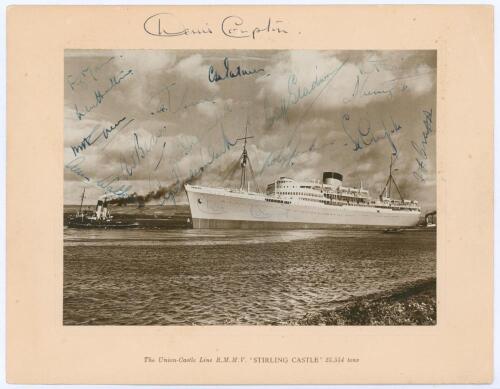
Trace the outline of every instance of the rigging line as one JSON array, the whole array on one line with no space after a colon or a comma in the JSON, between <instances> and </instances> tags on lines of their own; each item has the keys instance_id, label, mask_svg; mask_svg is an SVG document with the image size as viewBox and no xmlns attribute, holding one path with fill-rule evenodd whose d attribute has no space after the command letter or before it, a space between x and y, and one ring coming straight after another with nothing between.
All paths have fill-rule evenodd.
<instances>
[{"instance_id":1,"label":"rigging line","mask_svg":"<svg viewBox=\"0 0 500 389\"><path fill-rule=\"evenodd\" d=\"M392 180L397 190L401 200L403 200L403 197L395 180L394 177L390 176L392 177Z\"/></svg>"},{"instance_id":2,"label":"rigging line","mask_svg":"<svg viewBox=\"0 0 500 389\"><path fill-rule=\"evenodd\" d=\"M384 194L385 192L387 195L387 188L391 179L391 175L389 175L389 176L384 187L384 188L379 196L381 198Z\"/></svg>"},{"instance_id":3,"label":"rigging line","mask_svg":"<svg viewBox=\"0 0 500 389\"><path fill-rule=\"evenodd\" d=\"M248 162L250 170L252 177L253 180L257 188L257 192L260 193L261 193L260 187L257 180L256 180L254 172L250 159L248 159Z\"/></svg>"},{"instance_id":4,"label":"rigging line","mask_svg":"<svg viewBox=\"0 0 500 389\"><path fill-rule=\"evenodd\" d=\"M235 173L239 170L240 163L240 159L238 159L233 162L231 166L227 169L226 174L223 178L223 181L226 181L233 178Z\"/></svg>"}]
</instances>

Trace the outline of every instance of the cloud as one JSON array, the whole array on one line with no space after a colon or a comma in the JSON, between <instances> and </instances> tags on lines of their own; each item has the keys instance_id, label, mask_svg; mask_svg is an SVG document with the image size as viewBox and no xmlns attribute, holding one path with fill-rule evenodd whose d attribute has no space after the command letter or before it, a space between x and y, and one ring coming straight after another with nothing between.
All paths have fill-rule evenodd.
<instances>
[{"instance_id":1,"label":"cloud","mask_svg":"<svg viewBox=\"0 0 500 389\"><path fill-rule=\"evenodd\" d=\"M392 146L384 134L399 125L400 129L390 135L398 151L397 176L402 192L429 205L435 204L435 138L433 132L428 139L425 181L418 181L414 176L418 155L411 142L419 143L425 130L423 110L436 110L436 54L431 51L240 51L124 50L120 51L71 51L65 56L64 156L65 164L75 158L71 146L78 145L94 130L98 132L113 125L121 118L134 119L131 123L81 152L85 158L82 169L96 181L110 175L118 176L120 184L131 186L131 190L142 194L160 186L168 186L196 175L196 181L208 185L239 186L239 176L226 177L237 165L243 145L235 140L246 133L252 137L246 145L261 187L284 175L298 179L320 179L323 171L337 171L344 174L344 184L358 186L361 181L376 194L386 181ZM232 65L265 70L255 74L213 83L208 82L209 65L220 67L226 56ZM108 89L111 77L128 68L133 69L133 75L119 83L80 121L76 116L74 106L82 107L95 103L95 91ZM65 201L77 203L82 189L81 177L65 168ZM363 147L357 151L352 139L360 140L360 132L368 134L361 137ZM100 190L94 185L87 201L93 201ZM350 121L344 121L345 114L349 115ZM92 76L84 69L92 69Z\"/></svg>"},{"instance_id":2,"label":"cloud","mask_svg":"<svg viewBox=\"0 0 500 389\"><path fill-rule=\"evenodd\" d=\"M273 102L274 108L284 104L289 108L308 107L313 101L318 108L330 109L348 106L364 107L372 103L394 101L405 94L421 95L429 92L435 84L435 71L425 64L421 64L415 67L409 67L406 60L409 55L404 52L396 55L392 52L364 53L361 60L359 52L355 54L356 62L350 61L352 54L340 52L335 53L315 51L295 51L278 54L276 58L277 62L268 70L274 77L261 77L256 81L261 87L257 94L258 98Z\"/></svg>"},{"instance_id":3,"label":"cloud","mask_svg":"<svg viewBox=\"0 0 500 389\"><path fill-rule=\"evenodd\" d=\"M201 54L195 54L187 57L179 61L173 69L177 77L180 78L190 80L196 82L197 86L205 88L211 91L218 91L219 87L217 83L210 83L208 79L208 68L209 66L206 62L204 58Z\"/></svg>"}]
</instances>

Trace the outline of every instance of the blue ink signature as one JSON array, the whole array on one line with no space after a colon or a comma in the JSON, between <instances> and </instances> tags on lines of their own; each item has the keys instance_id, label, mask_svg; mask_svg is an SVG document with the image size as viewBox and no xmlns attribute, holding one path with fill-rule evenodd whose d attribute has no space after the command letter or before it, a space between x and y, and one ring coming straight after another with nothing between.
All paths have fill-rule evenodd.
<instances>
[{"instance_id":1,"label":"blue ink signature","mask_svg":"<svg viewBox=\"0 0 500 389\"><path fill-rule=\"evenodd\" d=\"M383 88L378 89L374 88L369 90L366 85L369 78L369 74L365 76L363 81L360 83L360 76L357 74L354 89L352 93L351 98L344 98L343 101L345 103L351 102L357 98L363 97L384 95L390 98L394 97L393 96L393 91L397 88L394 86L388 89L381 89ZM407 89L406 83L401 87L402 91Z\"/></svg>"},{"instance_id":2,"label":"blue ink signature","mask_svg":"<svg viewBox=\"0 0 500 389\"><path fill-rule=\"evenodd\" d=\"M94 91L95 102L90 105L84 105L84 112L80 112L78 107L75 103L75 113L78 119L78 120L82 120L88 113L92 111L100 105L104 99L105 96L110 92L125 79L132 75L134 70L130 69L127 71L122 70L116 75L112 76L109 80L109 87L102 92L98 89Z\"/></svg>"},{"instance_id":3,"label":"blue ink signature","mask_svg":"<svg viewBox=\"0 0 500 389\"><path fill-rule=\"evenodd\" d=\"M152 134L148 140L141 142L138 134L134 132L133 137L134 149L130 156L129 160L122 155L121 162L122 171L129 176L132 176L134 171L147 156L152 150L157 143L160 137L164 136L162 135L159 136ZM158 167L161 161L161 160L155 165ZM163 149L165 148L166 142L164 142Z\"/></svg>"},{"instance_id":4,"label":"blue ink signature","mask_svg":"<svg viewBox=\"0 0 500 389\"><path fill-rule=\"evenodd\" d=\"M224 70L222 75L217 72L213 65L210 65L208 73L208 79L211 83L239 77L247 76L266 71L262 68L256 69L243 69L240 65L236 66L237 67L230 71L229 60L226 56L223 61Z\"/></svg>"},{"instance_id":5,"label":"blue ink signature","mask_svg":"<svg viewBox=\"0 0 500 389\"><path fill-rule=\"evenodd\" d=\"M102 179L95 181L89 178L81 166L85 160L85 156L78 156L71 161L66 164L65 163L65 167L75 174L81 178L83 182L88 183L101 189L108 194L112 194L120 198L124 198L129 196L128 192L132 186L130 185L126 186L122 184L120 187L112 186L112 184L119 181L120 177L115 175L111 175Z\"/></svg>"},{"instance_id":6,"label":"blue ink signature","mask_svg":"<svg viewBox=\"0 0 500 389\"><path fill-rule=\"evenodd\" d=\"M186 102L186 97L189 89L185 88L179 103L177 103L175 107L172 103L172 87L176 86L176 82L173 82L162 89L167 92L167 103L161 103L160 106L150 113L152 115L160 114L169 112L173 114L186 109L205 103L209 103L216 104L216 96L213 96L196 100L190 102Z\"/></svg>"},{"instance_id":7,"label":"blue ink signature","mask_svg":"<svg viewBox=\"0 0 500 389\"><path fill-rule=\"evenodd\" d=\"M297 145L289 150L281 149L276 152L272 152L268 154L259 172L259 175L263 173L265 169L274 165L278 164L282 167L290 167L295 165L294 160L304 154L306 154L314 151L318 151L335 144L335 141L325 143L320 146L316 146L317 138L315 138L310 145L303 150L299 150L299 146Z\"/></svg>"},{"instance_id":8,"label":"blue ink signature","mask_svg":"<svg viewBox=\"0 0 500 389\"><path fill-rule=\"evenodd\" d=\"M184 185L192 182L200 178L206 170L210 166L228 152L232 147L236 145L236 141L231 142L221 126L222 140L222 150L216 151L210 149L209 154L209 159L201 165L190 169L189 174L185 179L181 180L174 166L172 170L175 176L175 182L167 188L161 189L161 205L165 205L170 200L175 206L176 202L176 198L184 189Z\"/></svg>"},{"instance_id":9,"label":"blue ink signature","mask_svg":"<svg viewBox=\"0 0 500 389\"><path fill-rule=\"evenodd\" d=\"M428 158L427 150L428 140L433 131L432 128L432 118L433 114L432 109L428 111L423 110L424 118L423 123L426 130L422 132L422 137L419 144L413 141L410 142L413 148L417 153L418 157L416 159L417 165L417 169L413 173L414 177L420 181L425 181L424 175L427 171L425 164L425 162Z\"/></svg>"},{"instance_id":10,"label":"blue ink signature","mask_svg":"<svg viewBox=\"0 0 500 389\"><path fill-rule=\"evenodd\" d=\"M392 155L397 156L398 154L398 149L391 136L399 131L403 128L391 117L392 126L389 130L386 126L385 123L382 119L383 135L377 134L375 129L373 131L370 120L366 120L359 119L356 125L355 131L348 130L347 123L351 121L350 115L348 113L344 113L342 117L342 127L345 133L354 146L353 151L359 151L374 144L383 139L385 139L389 142L392 151ZM352 135L353 131L355 135Z\"/></svg>"},{"instance_id":11,"label":"blue ink signature","mask_svg":"<svg viewBox=\"0 0 500 389\"><path fill-rule=\"evenodd\" d=\"M151 112L151 115L160 114L169 112L174 114L182 110L185 110L196 106L200 104L207 103L216 104L217 97L213 96L199 99L188 102L186 102L189 90L185 88L182 94L182 96L179 103L173 104L172 101L172 89L177 83L173 82L162 89L167 91L167 100L166 104L162 103L155 111ZM225 112L231 112L231 108L225 103L223 108Z\"/></svg>"},{"instance_id":12,"label":"blue ink signature","mask_svg":"<svg viewBox=\"0 0 500 389\"><path fill-rule=\"evenodd\" d=\"M65 164L65 167L81 178L86 182L90 182L90 179L83 170L80 166L85 160L85 157L81 156L80 156Z\"/></svg>"},{"instance_id":13,"label":"blue ink signature","mask_svg":"<svg viewBox=\"0 0 500 389\"><path fill-rule=\"evenodd\" d=\"M122 184L121 186L117 188L110 185L120 180L120 177L115 175L111 175L97 181L96 181L95 185L100 188L106 193L110 193L114 195L119 198L124 198L129 196L128 192L132 187L132 185L128 185L126 186Z\"/></svg>"},{"instance_id":14,"label":"blue ink signature","mask_svg":"<svg viewBox=\"0 0 500 389\"><path fill-rule=\"evenodd\" d=\"M104 62L94 66L88 66L80 70L78 74L74 75L70 74L66 76L66 80L70 88L73 90L82 85L86 85L88 81L98 81L97 75L103 67L116 58L114 57L110 57Z\"/></svg>"},{"instance_id":15,"label":"blue ink signature","mask_svg":"<svg viewBox=\"0 0 500 389\"><path fill-rule=\"evenodd\" d=\"M75 146L71 146L71 147L75 157L81 152L85 150L96 142L103 137L107 139L113 131L117 129L117 128L122 122L126 120L126 117L120 119L115 123L107 128L102 129L97 136L93 137L95 132L97 131L97 127L94 128L90 134L83 138L83 139L79 144ZM135 120L131 118L126 124L122 126L122 129Z\"/></svg>"},{"instance_id":16,"label":"blue ink signature","mask_svg":"<svg viewBox=\"0 0 500 389\"><path fill-rule=\"evenodd\" d=\"M156 171L161 163L163 159L166 145L166 142L164 142L162 148L161 154L159 159L156 165L155 166L154 170Z\"/></svg>"},{"instance_id":17,"label":"blue ink signature","mask_svg":"<svg viewBox=\"0 0 500 389\"><path fill-rule=\"evenodd\" d=\"M280 107L278 113L269 118L271 128L276 121L287 117L290 106L299 104L304 98L309 96L319 87L326 83L325 88L329 83L338 73L348 60L342 62L339 66L332 70L319 76L316 71L314 80L306 86L300 85L297 76L293 73L289 75L288 82L288 94L284 97L282 97Z\"/></svg>"}]
</instances>

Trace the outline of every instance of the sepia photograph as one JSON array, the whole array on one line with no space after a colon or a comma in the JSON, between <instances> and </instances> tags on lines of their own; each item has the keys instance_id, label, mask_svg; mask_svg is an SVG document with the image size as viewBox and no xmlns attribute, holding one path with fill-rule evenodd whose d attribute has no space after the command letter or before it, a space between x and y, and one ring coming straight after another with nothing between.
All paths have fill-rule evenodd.
<instances>
[{"instance_id":1,"label":"sepia photograph","mask_svg":"<svg viewBox=\"0 0 500 389\"><path fill-rule=\"evenodd\" d=\"M111 325L153 325L406 326L437 325L436 278L436 50L351 51L279 50L64 50L64 205L63 324L68 326Z\"/></svg>"}]
</instances>

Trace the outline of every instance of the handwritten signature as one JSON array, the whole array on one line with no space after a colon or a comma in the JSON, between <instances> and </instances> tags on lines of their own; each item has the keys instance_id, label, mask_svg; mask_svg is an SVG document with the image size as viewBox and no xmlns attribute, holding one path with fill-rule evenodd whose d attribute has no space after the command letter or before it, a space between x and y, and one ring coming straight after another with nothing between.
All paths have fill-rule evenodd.
<instances>
[{"instance_id":1,"label":"handwritten signature","mask_svg":"<svg viewBox=\"0 0 500 389\"><path fill-rule=\"evenodd\" d=\"M357 75L355 84L354 89L349 99L343 99L344 103L347 103L359 97L378 96L382 95L391 98L393 97L393 92L396 86L392 86L389 88L384 88L376 87L368 88L367 83L369 79L369 75L363 76L362 75L363 79L361 80L359 75ZM406 90L407 87L405 83L401 88L401 90Z\"/></svg>"},{"instance_id":2,"label":"handwritten signature","mask_svg":"<svg viewBox=\"0 0 500 389\"><path fill-rule=\"evenodd\" d=\"M129 196L128 192L132 186L130 185L124 185L118 186L112 184L119 181L120 177L116 175L111 175L106 177L102 179L95 180L91 179L88 175L83 169L82 165L85 161L85 156L79 156L65 164L65 167L78 176L79 176L82 181L103 190L107 194L112 194L117 197L121 198L125 198Z\"/></svg>"},{"instance_id":3,"label":"handwritten signature","mask_svg":"<svg viewBox=\"0 0 500 389\"><path fill-rule=\"evenodd\" d=\"M160 139L165 136L165 127L157 134L152 134L145 140L141 139L139 135L135 132L132 134L133 140L133 151L129 153L129 157L121 156L121 165L123 173L129 176L133 175L135 169L137 169L143 160L148 156ZM156 164L154 170L157 170L160 164L163 159L166 143L164 140L162 147L160 158Z\"/></svg>"},{"instance_id":4,"label":"handwritten signature","mask_svg":"<svg viewBox=\"0 0 500 389\"><path fill-rule=\"evenodd\" d=\"M299 146L297 145L287 150L285 149L281 149L276 152L270 152L267 156L260 170L259 174L263 173L265 169L274 165L278 165L282 167L291 167L295 165L295 160L302 155L315 151L318 151L335 144L335 141L325 143L320 146L317 145L317 137L311 143L311 144L302 150L299 150Z\"/></svg>"},{"instance_id":5,"label":"handwritten signature","mask_svg":"<svg viewBox=\"0 0 500 389\"><path fill-rule=\"evenodd\" d=\"M110 126L101 130L98 135L94 137L95 132L96 132L98 127L95 127L90 134L83 138L83 139L80 143L76 145L72 145L71 148L75 157L81 152L85 150L89 147L93 145L99 140L103 138L108 139L111 133L119 127L121 123L127 119L126 117L123 117L117 121L117 122ZM122 126L122 129L131 123L135 119L130 119L126 124Z\"/></svg>"},{"instance_id":6,"label":"handwritten signature","mask_svg":"<svg viewBox=\"0 0 500 389\"><path fill-rule=\"evenodd\" d=\"M271 126L278 120L286 118L291 106L299 104L303 99L311 95L318 88L324 84L327 86L330 81L335 77L345 64L348 61L344 61L340 65L329 71L320 75L316 72L313 80L305 86L300 84L298 78L295 73L289 74L288 82L287 95L281 98L280 108L278 113L268 118Z\"/></svg>"},{"instance_id":7,"label":"handwritten signature","mask_svg":"<svg viewBox=\"0 0 500 389\"><path fill-rule=\"evenodd\" d=\"M229 60L226 56L223 61L224 70L221 76L217 71L212 64L210 65L208 73L208 78L209 82L217 82L229 79L246 76L252 75L260 72L264 72L264 68L254 69L243 69L240 65L236 66L237 67L230 71Z\"/></svg>"},{"instance_id":8,"label":"handwritten signature","mask_svg":"<svg viewBox=\"0 0 500 389\"><path fill-rule=\"evenodd\" d=\"M239 39L244 38L251 38L255 40L257 36L261 33L287 34L289 32L281 25L286 21L278 19L268 18L267 19L266 23L260 26L246 26L244 20L239 16L232 15L224 18L221 24L221 29L224 35L230 38L235 38Z\"/></svg>"},{"instance_id":9,"label":"handwritten signature","mask_svg":"<svg viewBox=\"0 0 500 389\"><path fill-rule=\"evenodd\" d=\"M176 202L176 198L184 189L184 185L192 182L202 176L206 169L228 152L232 147L236 145L236 141L231 142L222 129L222 148L219 152L212 149L209 150L209 159L200 165L194 168L190 168L188 176L184 179L181 179L175 168L175 163L172 171L175 176L175 182L168 187L160 189L158 193L161 193L161 205L165 205L170 200L175 206Z\"/></svg>"},{"instance_id":10,"label":"handwritten signature","mask_svg":"<svg viewBox=\"0 0 500 389\"><path fill-rule=\"evenodd\" d=\"M176 82L172 82L164 87L163 89L167 94L165 103L162 102L154 111L150 112L151 115L163 114L169 112L174 114L182 110L184 110L206 103L217 104L217 98L214 96L204 98L200 98L195 100L186 102L189 90L186 87L183 91L181 98L179 102L175 104L172 103L173 91L175 86L177 85ZM230 111L229 107L226 104L224 107L224 111Z\"/></svg>"},{"instance_id":11,"label":"handwritten signature","mask_svg":"<svg viewBox=\"0 0 500 389\"><path fill-rule=\"evenodd\" d=\"M110 92L125 79L132 75L134 70L130 69L128 71L122 70L117 74L109 78L109 86L102 92L98 89L94 91L95 102L90 105L84 105L83 112L81 112L77 105L74 106L76 117L77 115L78 120L82 120L88 113L92 111L100 105L104 99L106 95Z\"/></svg>"},{"instance_id":12,"label":"handwritten signature","mask_svg":"<svg viewBox=\"0 0 500 389\"><path fill-rule=\"evenodd\" d=\"M79 71L76 75L70 74L66 76L66 80L70 88L73 90L82 85L86 85L88 81L98 81L98 74L103 67L115 59L115 57L110 57L103 62L94 66L87 66Z\"/></svg>"},{"instance_id":13,"label":"handwritten signature","mask_svg":"<svg viewBox=\"0 0 500 389\"><path fill-rule=\"evenodd\" d=\"M225 37L237 39L248 38L255 40L261 34L288 34L288 30L285 26L285 20L268 17L264 23L252 25L246 23L242 17L235 15L231 15L223 18L218 28L212 28L206 21L196 26L188 26L182 22L182 20L172 13L158 13L148 17L144 22L143 27L146 33L153 36L162 37L192 36L211 35L220 30Z\"/></svg>"},{"instance_id":14,"label":"handwritten signature","mask_svg":"<svg viewBox=\"0 0 500 389\"><path fill-rule=\"evenodd\" d=\"M388 129L382 119L381 122L383 129L383 135L377 134L378 131L373 129L370 120L366 119L359 119L354 126L355 130L348 128L350 126L351 118L349 113L344 113L342 117L342 127L345 133L354 146L353 151L358 151L377 143L381 140L386 139L390 145L391 149L392 155L397 156L398 154L398 149L392 137L392 135L400 131L402 128L391 116L391 127Z\"/></svg>"},{"instance_id":15,"label":"handwritten signature","mask_svg":"<svg viewBox=\"0 0 500 389\"><path fill-rule=\"evenodd\" d=\"M433 114L432 109L428 111L423 110L424 118L423 123L425 127L425 131L422 131L422 135L419 145L414 141L410 142L412 147L417 153L418 157L416 158L417 168L412 172L415 178L420 181L425 181L424 175L427 171L426 167L425 162L428 158L427 150L428 140L433 131L432 128L432 120Z\"/></svg>"}]
</instances>

